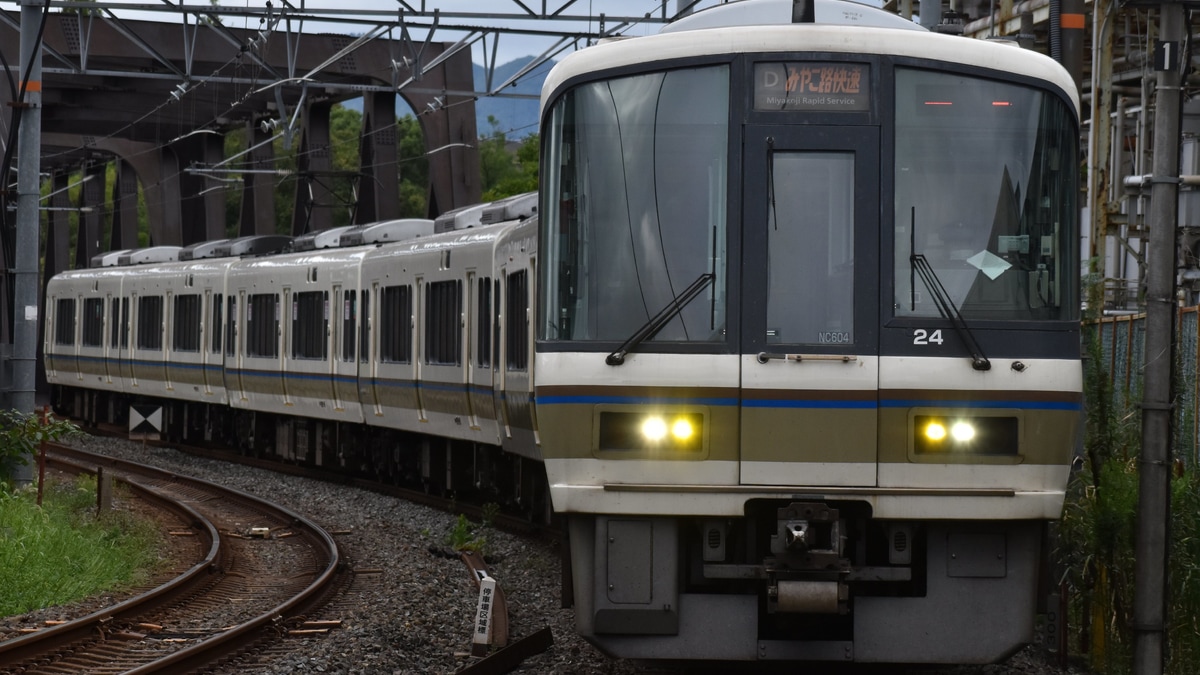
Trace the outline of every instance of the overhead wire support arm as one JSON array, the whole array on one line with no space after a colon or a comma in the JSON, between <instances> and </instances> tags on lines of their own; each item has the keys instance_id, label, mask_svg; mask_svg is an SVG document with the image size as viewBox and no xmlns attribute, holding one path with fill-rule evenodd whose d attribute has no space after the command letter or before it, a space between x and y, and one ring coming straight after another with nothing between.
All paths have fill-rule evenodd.
<instances>
[{"instance_id":1,"label":"overhead wire support arm","mask_svg":"<svg viewBox=\"0 0 1200 675\"><path fill-rule=\"evenodd\" d=\"M41 52L46 55L51 57L60 62L73 74L79 74L81 69L70 59L50 46L42 42L41 47ZM7 12L0 12L0 21L11 28L19 34L21 30L20 24L9 16ZM83 44L80 49L84 49ZM14 68L10 66L10 71Z\"/></svg>"},{"instance_id":2,"label":"overhead wire support arm","mask_svg":"<svg viewBox=\"0 0 1200 675\"><path fill-rule=\"evenodd\" d=\"M530 72L530 71L546 62L551 57L561 52L572 40L569 38L564 37L540 55L529 62L515 74L510 77L501 84L488 92L489 95L494 95L501 91Z\"/></svg>"},{"instance_id":3,"label":"overhead wire support arm","mask_svg":"<svg viewBox=\"0 0 1200 675\"><path fill-rule=\"evenodd\" d=\"M122 20L107 8L100 9L104 14L104 21L110 25L113 29L160 63L164 67L173 72L182 79L186 79L191 75L181 70L169 59L162 54L132 30L127 27Z\"/></svg>"}]
</instances>

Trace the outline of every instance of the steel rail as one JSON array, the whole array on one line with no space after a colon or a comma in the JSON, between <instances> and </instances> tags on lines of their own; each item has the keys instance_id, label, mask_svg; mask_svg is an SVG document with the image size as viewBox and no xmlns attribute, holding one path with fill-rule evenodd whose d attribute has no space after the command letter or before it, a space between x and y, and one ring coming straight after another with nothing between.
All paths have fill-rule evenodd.
<instances>
[{"instance_id":1,"label":"steel rail","mask_svg":"<svg viewBox=\"0 0 1200 675\"><path fill-rule=\"evenodd\" d=\"M55 444L49 444L57 462L62 457L71 457L68 463L90 467L109 467L135 475L168 482L189 484L226 495L255 509L274 514L293 524L298 533L327 559L324 569L302 591L283 603L247 621L199 642L127 671L127 675L166 672L179 672L201 667L238 651L262 639L264 630L318 603L336 579L341 563L339 549L331 534L303 515L250 494L197 478L185 477L173 472ZM114 606L65 624L0 643L0 662L11 663L37 657L64 643L88 639L105 624L163 604L190 590L183 577L197 583L220 563L219 534L206 518L186 505L177 504L187 520L196 523L205 522L213 543L204 561L194 566L184 575L160 587ZM139 483L131 475L121 479L157 502L172 500Z\"/></svg>"},{"instance_id":2,"label":"steel rail","mask_svg":"<svg viewBox=\"0 0 1200 675\"><path fill-rule=\"evenodd\" d=\"M0 663L17 663L34 659L63 645L91 638L98 633L103 635L103 626L159 607L186 595L206 580L211 570L220 565L222 558L221 538L219 532L212 522L189 506L169 498L139 484L121 480L142 497L177 515L199 533L208 542L208 550L204 557L182 574L157 587L114 605L62 624L5 641L0 642ZM94 473L94 467L58 458L48 458L49 462L63 466L74 472Z\"/></svg>"}]
</instances>

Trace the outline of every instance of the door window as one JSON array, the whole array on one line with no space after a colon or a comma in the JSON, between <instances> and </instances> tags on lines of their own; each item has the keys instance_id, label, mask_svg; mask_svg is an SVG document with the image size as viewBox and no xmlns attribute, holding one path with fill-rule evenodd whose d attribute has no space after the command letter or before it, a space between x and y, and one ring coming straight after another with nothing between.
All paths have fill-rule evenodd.
<instances>
[{"instance_id":1,"label":"door window","mask_svg":"<svg viewBox=\"0 0 1200 675\"><path fill-rule=\"evenodd\" d=\"M768 284L766 342L770 344L853 344L854 292L854 154L847 152L776 152L771 159L767 235Z\"/></svg>"}]
</instances>

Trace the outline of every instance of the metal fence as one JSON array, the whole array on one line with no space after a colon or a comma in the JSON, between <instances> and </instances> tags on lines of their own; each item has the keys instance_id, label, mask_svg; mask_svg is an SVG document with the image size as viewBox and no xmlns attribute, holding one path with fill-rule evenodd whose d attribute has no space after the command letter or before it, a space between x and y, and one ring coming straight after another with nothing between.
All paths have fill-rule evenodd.
<instances>
[{"instance_id":1,"label":"metal fence","mask_svg":"<svg viewBox=\"0 0 1200 675\"><path fill-rule=\"evenodd\" d=\"M1085 325L1085 334L1098 332L1101 343L1102 367L1111 379L1113 387L1113 405L1120 415L1136 412L1142 396L1142 378L1144 362L1145 330L1145 314L1136 315L1107 317ZM1200 465L1197 442L1200 432L1197 421L1200 416L1200 378L1200 307L1179 308L1176 324L1176 365L1174 374L1175 402L1174 456L1193 466Z\"/></svg>"}]
</instances>

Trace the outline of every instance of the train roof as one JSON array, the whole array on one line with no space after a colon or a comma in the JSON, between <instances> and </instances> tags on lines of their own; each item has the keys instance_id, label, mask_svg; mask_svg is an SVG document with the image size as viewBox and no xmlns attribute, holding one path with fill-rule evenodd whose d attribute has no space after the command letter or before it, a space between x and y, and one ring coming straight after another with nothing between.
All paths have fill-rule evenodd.
<instances>
[{"instance_id":1,"label":"train roof","mask_svg":"<svg viewBox=\"0 0 1200 675\"><path fill-rule=\"evenodd\" d=\"M758 25L776 25L792 23L798 8L804 5L793 0L736 0L700 11L665 26L660 32L664 33L722 27ZM813 7L813 23L827 25L837 25L887 27L905 30L926 31L924 27L900 16L875 7L847 0L809 0Z\"/></svg>"},{"instance_id":2,"label":"train roof","mask_svg":"<svg viewBox=\"0 0 1200 675\"><path fill-rule=\"evenodd\" d=\"M92 257L89 264L90 268L110 267L117 266L121 256L130 253L133 249L122 249L98 254Z\"/></svg>"},{"instance_id":3,"label":"train roof","mask_svg":"<svg viewBox=\"0 0 1200 675\"><path fill-rule=\"evenodd\" d=\"M530 192L490 202L461 207L443 214L437 221L418 218L406 218L367 224L336 227L295 237L280 235L256 235L200 242L183 247L163 246L107 252L93 257L90 262L90 268L117 267L162 263L199 261L213 258L274 257L289 253L309 253L323 249L339 249L411 242L443 234L430 243L411 246L409 250L453 247L494 237L501 231L493 226L524 221L537 213L537 192ZM67 270L61 274L70 274L78 270Z\"/></svg>"},{"instance_id":4,"label":"train roof","mask_svg":"<svg viewBox=\"0 0 1200 675\"><path fill-rule=\"evenodd\" d=\"M147 248L130 250L118 255L117 266L142 265L177 261L181 250L180 246L155 246Z\"/></svg>"},{"instance_id":5,"label":"train roof","mask_svg":"<svg viewBox=\"0 0 1200 675\"><path fill-rule=\"evenodd\" d=\"M427 219L407 218L355 226L340 234L336 246L343 247L366 245L375 245L403 241L433 234L434 230L434 221Z\"/></svg>"},{"instance_id":6,"label":"train roof","mask_svg":"<svg viewBox=\"0 0 1200 675\"><path fill-rule=\"evenodd\" d=\"M927 59L966 66L973 66L1005 73L1021 74L1046 81L1056 86L1079 108L1078 89L1068 72L1048 56L1019 47L1009 41L985 40L904 29L871 27L859 25L828 25L816 23L789 23L782 25L740 25L720 27L704 25L702 38L693 30L682 30L604 43L573 53L557 64L545 80L542 91L542 110L568 81L599 71L673 60L714 55L769 52L791 53L802 52L893 55ZM759 0L746 0L729 6L747 8ZM696 14L697 19L711 9Z\"/></svg>"},{"instance_id":7,"label":"train roof","mask_svg":"<svg viewBox=\"0 0 1200 675\"><path fill-rule=\"evenodd\" d=\"M356 226L346 225L308 233L296 237L291 244L291 250L297 252L307 251L339 247L342 235Z\"/></svg>"}]
</instances>

